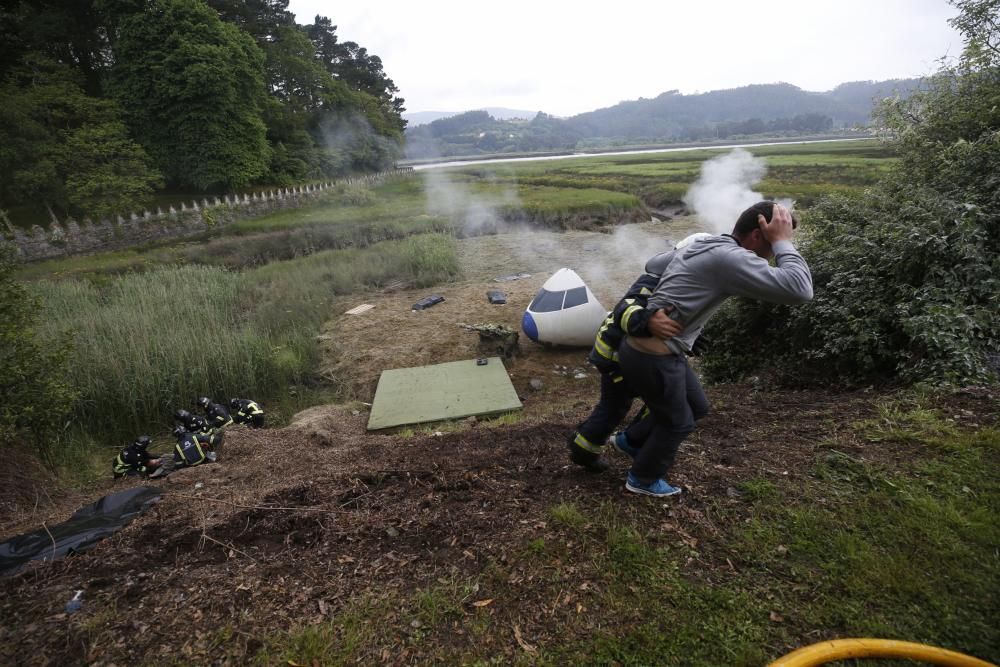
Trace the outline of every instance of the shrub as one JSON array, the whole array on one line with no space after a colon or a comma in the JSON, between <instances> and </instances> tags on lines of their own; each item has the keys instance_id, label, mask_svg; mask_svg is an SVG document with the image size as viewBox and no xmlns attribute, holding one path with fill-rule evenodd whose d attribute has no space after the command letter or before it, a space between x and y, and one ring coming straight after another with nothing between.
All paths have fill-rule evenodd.
<instances>
[{"instance_id":1,"label":"shrub","mask_svg":"<svg viewBox=\"0 0 1000 667\"><path fill-rule=\"evenodd\" d=\"M821 200L807 218L811 229L802 250L813 271L816 298L809 304L795 308L752 303L733 303L718 316L707 333L717 342L716 353L705 360L710 379L733 379L768 368L784 380L864 383L881 381L966 383L996 380L1000 356L1000 116L996 102L1000 97L1000 31L991 19L1000 5L999 0L964 0L955 3L961 14L951 21L968 39L961 63L929 79L925 89L905 100L889 99L880 108L881 125L887 129L901 160L879 184L859 197L831 197Z\"/></svg>"},{"instance_id":2,"label":"shrub","mask_svg":"<svg viewBox=\"0 0 1000 667\"><path fill-rule=\"evenodd\" d=\"M985 220L983 212L918 188L903 192L884 187L870 190L864 198L829 197L811 210L806 222L811 228L802 251L813 273L815 298L806 305L791 307L745 301L734 302L720 312L706 332L717 346L705 360L705 371L712 380L733 380L767 369L776 380L795 383L824 382L834 379L847 383L941 381L959 383L983 381L995 374L991 358L1000 342L1000 316L995 299L1000 292L1000 266L995 215Z\"/></svg>"},{"instance_id":3,"label":"shrub","mask_svg":"<svg viewBox=\"0 0 1000 667\"><path fill-rule=\"evenodd\" d=\"M48 454L63 425L65 417L71 410L75 399L74 392L64 380L68 345L60 338L46 342L35 334L39 318L37 301L12 277L14 262L9 250L0 247L0 447L13 446L27 447L37 453Z\"/></svg>"}]
</instances>

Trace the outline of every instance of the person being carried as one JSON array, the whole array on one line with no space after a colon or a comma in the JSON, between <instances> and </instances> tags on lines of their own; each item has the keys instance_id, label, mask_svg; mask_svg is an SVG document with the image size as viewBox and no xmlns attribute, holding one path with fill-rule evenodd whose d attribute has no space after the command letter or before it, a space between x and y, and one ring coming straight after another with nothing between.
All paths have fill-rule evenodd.
<instances>
[{"instance_id":1,"label":"person being carried","mask_svg":"<svg viewBox=\"0 0 1000 667\"><path fill-rule=\"evenodd\" d=\"M732 233L697 240L681 250L668 266L647 303L646 310L652 312L665 309L684 327L682 333L667 339L627 335L619 345L618 355L623 377L629 389L641 397L650 412L648 434L641 448L626 447L625 451L635 456L624 487L631 492L659 497L676 495L682 491L666 482L665 476L674 463L680 444L694 430L696 421L708 413L709 405L697 378L688 365L685 357L711 317L729 297L738 296L791 305L804 303L813 297L812 278L808 266L791 241L797 222L786 208L774 202L762 201L741 212ZM769 265L770 258L775 258L775 266Z\"/></svg>"},{"instance_id":2,"label":"person being carried","mask_svg":"<svg viewBox=\"0 0 1000 667\"><path fill-rule=\"evenodd\" d=\"M250 425L253 428L263 428L265 425L265 415L259 404L252 400L248 399L231 398L229 404L233 420L238 424Z\"/></svg>"},{"instance_id":3,"label":"person being carried","mask_svg":"<svg viewBox=\"0 0 1000 667\"><path fill-rule=\"evenodd\" d=\"M115 479L137 475L148 476L161 466L161 460L154 458L148 452L148 448L151 443L150 436L142 435L124 448L113 461L113 475Z\"/></svg>"}]
</instances>

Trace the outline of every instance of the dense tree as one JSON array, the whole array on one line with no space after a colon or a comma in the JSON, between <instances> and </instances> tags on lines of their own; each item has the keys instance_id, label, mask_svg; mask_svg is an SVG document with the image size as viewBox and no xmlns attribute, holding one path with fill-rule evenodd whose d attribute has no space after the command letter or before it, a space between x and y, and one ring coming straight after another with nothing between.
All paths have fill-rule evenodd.
<instances>
[{"instance_id":1,"label":"dense tree","mask_svg":"<svg viewBox=\"0 0 1000 667\"><path fill-rule=\"evenodd\" d=\"M289 184L390 166L400 154L404 121L396 87L383 71L381 60L353 42L340 42L330 19L319 17L313 26L298 26L286 0L10 0L0 3L0 159L0 206L25 210L47 206L55 215L98 216L140 207L151 190L167 182L176 188L206 190L238 188L251 183Z\"/></svg>"},{"instance_id":2,"label":"dense tree","mask_svg":"<svg viewBox=\"0 0 1000 667\"><path fill-rule=\"evenodd\" d=\"M393 81L385 74L381 59L377 56L368 54L366 49L351 41L341 43L336 34L336 27L328 17L316 16L313 24L303 27L315 46L317 59L331 75L346 85L352 90L368 94L376 99L382 108L382 112L396 132L402 133L406 123L402 118L404 100L396 95L399 91Z\"/></svg>"},{"instance_id":3,"label":"dense tree","mask_svg":"<svg viewBox=\"0 0 1000 667\"><path fill-rule=\"evenodd\" d=\"M276 39L281 28L295 25L294 16L288 9L288 0L205 0L206 4L217 11L221 20L235 25L253 37L262 48L268 43Z\"/></svg>"},{"instance_id":4,"label":"dense tree","mask_svg":"<svg viewBox=\"0 0 1000 667\"><path fill-rule=\"evenodd\" d=\"M816 297L808 305L790 308L745 302L733 305L713 321L710 334L718 343L717 352L707 358L706 371L715 378L734 378L773 369L789 381L829 382L832 376L851 383L890 381L979 382L996 378L1000 370L1000 188L1000 111L1000 55L995 48L1000 0L955 2L961 13L952 23L965 35L967 46L960 62L928 80L924 89L905 99L891 99L880 108L879 116L901 158L895 171L863 197L830 197L809 211L807 241L802 250L813 271Z\"/></svg>"},{"instance_id":5,"label":"dense tree","mask_svg":"<svg viewBox=\"0 0 1000 667\"><path fill-rule=\"evenodd\" d=\"M140 146L131 140L115 103L90 96L84 92L80 75L71 68L36 54L25 58L23 64L11 70L0 87L0 97L6 101L0 108L0 170L5 176L0 182L0 202L9 203L36 201L49 208L77 215L101 216L141 207L159 183L159 176L149 165L149 158Z\"/></svg>"},{"instance_id":6,"label":"dense tree","mask_svg":"<svg viewBox=\"0 0 1000 667\"><path fill-rule=\"evenodd\" d=\"M123 19L113 44L116 57L110 80L110 89L126 111L126 119L135 136L147 148L170 184L206 190L241 187L264 175L270 158L261 113L265 104L264 55L250 36L232 25L223 23L215 12L199 0L152 0L149 9Z\"/></svg>"}]
</instances>

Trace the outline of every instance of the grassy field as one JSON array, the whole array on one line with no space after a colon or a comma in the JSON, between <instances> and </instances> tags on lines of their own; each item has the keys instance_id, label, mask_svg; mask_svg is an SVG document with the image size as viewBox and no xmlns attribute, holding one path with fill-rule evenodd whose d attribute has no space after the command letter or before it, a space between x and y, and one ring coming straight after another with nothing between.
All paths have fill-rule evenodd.
<instances>
[{"instance_id":1,"label":"grassy field","mask_svg":"<svg viewBox=\"0 0 1000 667\"><path fill-rule=\"evenodd\" d=\"M600 229L649 216L646 208L677 202L697 176L703 160L727 152L722 149L472 166L432 172L372 188L356 186L338 188L310 206L242 221L196 238L107 253L41 262L24 266L19 277L33 282L44 305L43 331L52 336L71 330L77 343L71 374L84 393L76 411L76 424L93 437L119 439L166 426L170 412L196 394L247 395L274 402L315 383L316 334L328 313L332 295L377 288L396 280L419 286L450 280L458 274L452 239L496 232L511 223L553 229ZM884 170L893 158L874 142L840 143L759 147L753 153L767 160L770 172L759 188L769 195L794 197L806 202L825 192L858 190Z\"/></svg>"},{"instance_id":2,"label":"grassy field","mask_svg":"<svg viewBox=\"0 0 1000 667\"><path fill-rule=\"evenodd\" d=\"M500 182L515 182L521 185L544 186L560 188L596 188L637 194L649 205L658 206L679 201L692 183L699 177L701 165L705 160L728 153L730 149L705 150L578 158L546 162L509 163L496 165L478 165L454 168L454 172L473 178L491 178ZM893 163L893 157L875 140L866 141L756 147L747 150L757 157L765 159L769 174L756 188L768 197L789 197L807 206L824 194L836 192L857 192L880 176Z\"/></svg>"}]
</instances>

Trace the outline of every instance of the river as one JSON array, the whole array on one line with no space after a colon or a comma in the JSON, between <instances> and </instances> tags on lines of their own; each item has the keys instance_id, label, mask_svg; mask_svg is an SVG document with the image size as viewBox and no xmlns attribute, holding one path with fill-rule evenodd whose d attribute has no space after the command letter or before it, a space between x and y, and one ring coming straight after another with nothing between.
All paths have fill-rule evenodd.
<instances>
[{"instance_id":1,"label":"river","mask_svg":"<svg viewBox=\"0 0 1000 667\"><path fill-rule=\"evenodd\" d=\"M741 148L749 148L767 146L824 143L867 140L873 137L867 136L858 138L801 140L795 141L780 141L738 144L692 146L600 152L578 153L554 155L503 158L503 157L473 160L459 160L411 165L416 171L431 169L487 164L555 160L641 154Z\"/></svg>"}]
</instances>

